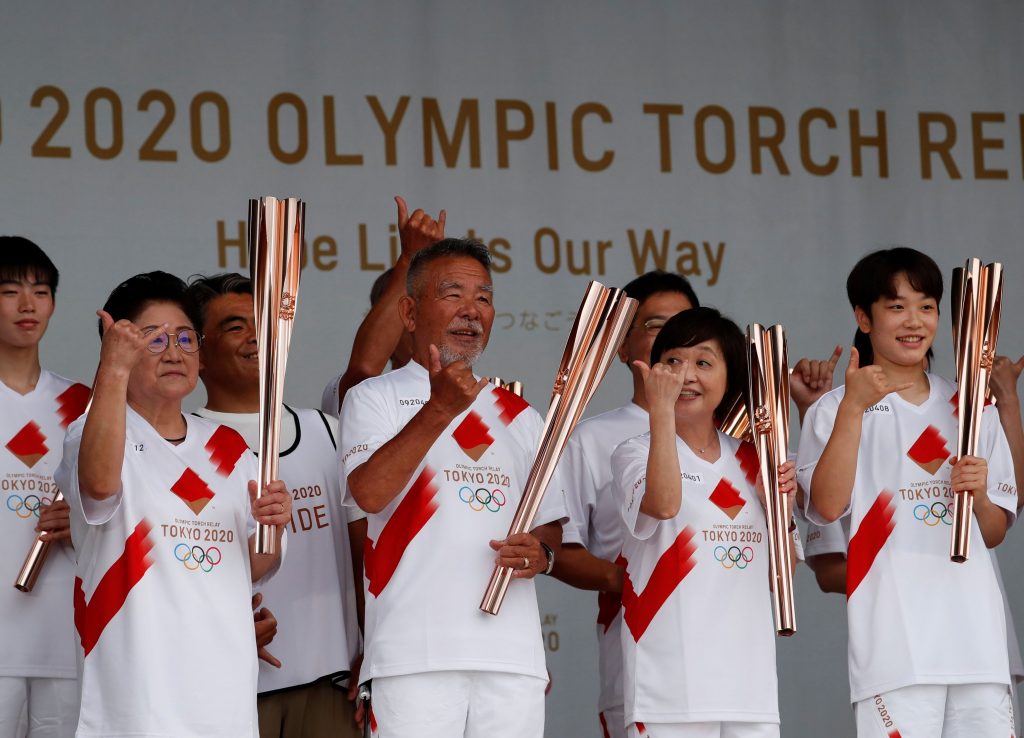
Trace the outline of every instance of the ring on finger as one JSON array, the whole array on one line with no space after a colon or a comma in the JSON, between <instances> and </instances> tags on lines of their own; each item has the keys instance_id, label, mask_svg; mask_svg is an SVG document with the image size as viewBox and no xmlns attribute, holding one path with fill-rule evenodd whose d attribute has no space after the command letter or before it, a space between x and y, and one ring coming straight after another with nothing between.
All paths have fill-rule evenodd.
<instances>
[{"instance_id":1,"label":"ring on finger","mask_svg":"<svg viewBox=\"0 0 1024 738\"><path fill-rule=\"evenodd\" d=\"M528 557L523 556L523 569L525 570L530 568L530 562L528 558Z\"/></svg>"}]
</instances>

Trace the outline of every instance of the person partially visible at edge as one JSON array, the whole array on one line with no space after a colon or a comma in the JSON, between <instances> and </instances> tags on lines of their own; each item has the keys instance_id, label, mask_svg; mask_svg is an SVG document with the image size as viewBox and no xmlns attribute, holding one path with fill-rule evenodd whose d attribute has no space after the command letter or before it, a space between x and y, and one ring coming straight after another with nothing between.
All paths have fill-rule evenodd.
<instances>
[{"instance_id":1,"label":"person partially visible at edge","mask_svg":"<svg viewBox=\"0 0 1024 738\"><path fill-rule=\"evenodd\" d=\"M444 238L446 212L442 208L436 220L419 207L410 215L404 199L396 195L401 252L396 263L377 277L372 286L370 294L371 308L357 330L345 371L336 377L325 387L321 401L321 410L337 419L347 391L360 382L383 372L389 361L392 369L400 368L410 361L412 354L411 336L405 329L399 314L399 302L406 291L406 277L413 256L424 248Z\"/></svg>"},{"instance_id":2,"label":"person partially visible at edge","mask_svg":"<svg viewBox=\"0 0 1024 738\"><path fill-rule=\"evenodd\" d=\"M497 737L541 738L544 722L545 660L533 576L550 570L559 547L566 512L559 482L551 485L530 532L505 538L538 447L544 421L525 401L473 374L473 367L487 345L494 317L490 259L485 245L473 240L445 239L419 252L412 260L400 309L404 326L412 336L414 359L401 369L366 380L349 391L342 406L340 457L347 497L369 514L365 564L366 634L362 679L372 679L373 699L369 725L377 736L420 738L487 735ZM478 609L494 564L513 568L513 578L499 616L489 616Z\"/></svg>"},{"instance_id":3,"label":"person partially visible at edge","mask_svg":"<svg viewBox=\"0 0 1024 738\"><path fill-rule=\"evenodd\" d=\"M798 477L804 490L807 518L818 526L849 519L846 583L851 694L859 737L898 733L905 737L1006 736L1012 729L1005 615L992 553L1013 521L1018 502L1012 453L993 407L982 413L978 455L956 458L956 385L926 370L937 328L943 288L941 271L930 257L913 249L898 247L869 253L856 264L847 280L847 293L858 327L843 385L815 402L804 418L798 454ZM973 496L970 560L959 564L950 563L951 525L937 523L951 516L956 491ZM939 636L953 635L956 648L934 649Z\"/></svg>"},{"instance_id":4,"label":"person partially visible at edge","mask_svg":"<svg viewBox=\"0 0 1024 738\"><path fill-rule=\"evenodd\" d=\"M262 738L298 738L311 735L359 736L352 703L346 697L346 685L351 674L358 674L362 557L366 526L365 515L353 507L342 508L336 453L337 421L319 411L282 405L279 472L289 485L293 501L288 556L275 577L261 587L262 602L272 610L277 622L272 652L265 650L260 667L257 704ZM187 295L198 310L203 339L199 355L199 375L207 392L207 403L195 414L238 431L251 449L258 449L260 393L259 370L252 285L249 277L228 273L191 279Z\"/></svg>"},{"instance_id":5,"label":"person partially visible at edge","mask_svg":"<svg viewBox=\"0 0 1024 738\"><path fill-rule=\"evenodd\" d=\"M79 700L72 611L74 556L70 541L68 504L62 501L53 502L57 489L53 475L61 459L65 430L84 410L90 389L40 367L39 347L54 312L59 272L48 256L34 242L22 237L0 236L0 399L4 411L0 416L0 473L5 504L0 515L0 561L4 562L0 595L0 736L63 738L73 737L78 719ZM44 568L30 594L21 593L11 586L37 534L52 543Z\"/></svg>"},{"instance_id":6,"label":"person partially visible at edge","mask_svg":"<svg viewBox=\"0 0 1024 738\"><path fill-rule=\"evenodd\" d=\"M291 495L283 481L272 482L256 498L256 462L237 431L182 412L181 403L196 387L199 362L198 316L186 297L186 283L163 271L133 276L115 288L99 312L102 343L91 409L69 427L57 479L69 502L72 534L77 550L77 574L74 587L75 623L80 639L82 686L78 736L85 738L118 735L180 735L249 738L257 737L256 702L257 657L250 605L251 583L270 576L280 563L285 525L291 517ZM257 522L270 526L276 554L256 554L254 534Z\"/></svg>"},{"instance_id":7,"label":"person partially visible at edge","mask_svg":"<svg viewBox=\"0 0 1024 738\"><path fill-rule=\"evenodd\" d=\"M745 339L737 326L714 308L700 307L679 313L665 323L654 342L649 363L638 361L649 411L649 432L624 442L613 451L611 462L614 489L626 530L619 562L623 567L623 617L624 717L627 737L668 735L674 738L770 738L780 736L774 626L770 590L765 496L756 471L756 450L717 429L722 417L746 385ZM794 461L779 465L779 492L786 496L789 520L796 489ZM736 664L743 664L743 679L737 679Z\"/></svg>"}]
</instances>

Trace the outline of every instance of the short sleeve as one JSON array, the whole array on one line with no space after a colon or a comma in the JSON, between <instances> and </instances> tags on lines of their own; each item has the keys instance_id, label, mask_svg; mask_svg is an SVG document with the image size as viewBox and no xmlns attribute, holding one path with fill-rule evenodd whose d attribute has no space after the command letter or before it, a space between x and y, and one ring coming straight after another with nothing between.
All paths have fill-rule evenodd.
<instances>
[{"instance_id":1,"label":"short sleeve","mask_svg":"<svg viewBox=\"0 0 1024 738\"><path fill-rule=\"evenodd\" d=\"M613 453L611 459L613 486L627 530L637 539L644 540L650 538L656 530L660 521L639 511L646 489L646 476L649 448L640 441L641 437L628 440L618 446Z\"/></svg>"},{"instance_id":2,"label":"short sleeve","mask_svg":"<svg viewBox=\"0 0 1024 738\"><path fill-rule=\"evenodd\" d=\"M837 553L846 555L848 545L846 527L848 523L848 517L826 525L821 525L814 523L809 523L808 525L804 549L806 557L811 557Z\"/></svg>"},{"instance_id":3,"label":"short sleeve","mask_svg":"<svg viewBox=\"0 0 1024 738\"><path fill-rule=\"evenodd\" d=\"M563 543L577 544L587 548L589 544L589 520L595 497L593 477L590 466L586 462L582 444L575 434L569 441L558 467L558 473L563 484L565 499L569 520L563 531Z\"/></svg>"},{"instance_id":4,"label":"short sleeve","mask_svg":"<svg viewBox=\"0 0 1024 738\"><path fill-rule=\"evenodd\" d=\"M830 522L818 515L813 506L813 491L811 485L816 466L832 434L836 417L835 397L830 393L817 401L808 409L802 426L797 456L797 480L804 493L804 516L809 522L825 526ZM850 510L848 504L843 516Z\"/></svg>"},{"instance_id":5,"label":"short sleeve","mask_svg":"<svg viewBox=\"0 0 1024 738\"><path fill-rule=\"evenodd\" d=\"M565 531L571 522L567 506L565 486L563 479L564 470L560 463L556 468L546 490L534 521L534 528L548 523L557 522L563 526L563 542L565 542Z\"/></svg>"},{"instance_id":6,"label":"short sleeve","mask_svg":"<svg viewBox=\"0 0 1024 738\"><path fill-rule=\"evenodd\" d=\"M333 418L339 418L338 400L341 375L338 375L329 382L325 388L322 395L320 408L323 413Z\"/></svg>"},{"instance_id":7,"label":"short sleeve","mask_svg":"<svg viewBox=\"0 0 1024 738\"><path fill-rule=\"evenodd\" d=\"M988 494L990 501L1007 511L1009 526L1015 522L1018 501L1012 455L1004 432L998 418L998 411L990 405L982 414L982 424L978 455L986 459L988 467Z\"/></svg>"},{"instance_id":8,"label":"short sleeve","mask_svg":"<svg viewBox=\"0 0 1024 738\"><path fill-rule=\"evenodd\" d=\"M70 507L81 516L81 520L88 526L98 526L109 522L115 515L121 504L123 493L123 486L113 495L101 501L82 494L79 482L79 459L82 436L87 416L82 415L70 425L64 439L62 461L54 475L55 481L67 500ZM81 534L73 530L73 538L80 538Z\"/></svg>"},{"instance_id":9,"label":"short sleeve","mask_svg":"<svg viewBox=\"0 0 1024 738\"><path fill-rule=\"evenodd\" d=\"M400 429L394 426L393 413L379 392L364 383L353 388L346 394L341 413L338 449L341 484L343 491L343 505L354 506L355 502L351 499L347 479L354 470L364 463L382 446L397 434Z\"/></svg>"}]
</instances>

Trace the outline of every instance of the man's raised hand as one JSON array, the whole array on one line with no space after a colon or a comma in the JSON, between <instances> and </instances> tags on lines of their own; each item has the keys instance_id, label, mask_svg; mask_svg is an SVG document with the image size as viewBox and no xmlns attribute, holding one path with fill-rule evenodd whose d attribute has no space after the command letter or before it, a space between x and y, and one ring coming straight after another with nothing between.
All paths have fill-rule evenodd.
<instances>
[{"instance_id":1,"label":"man's raised hand","mask_svg":"<svg viewBox=\"0 0 1024 738\"><path fill-rule=\"evenodd\" d=\"M398 225L402 254L410 258L417 252L444 238L446 212L442 208L436 221L422 209L416 209L410 216L405 200L400 196L395 195L395 200L398 210Z\"/></svg>"},{"instance_id":2,"label":"man's raised hand","mask_svg":"<svg viewBox=\"0 0 1024 738\"><path fill-rule=\"evenodd\" d=\"M843 349L841 345L837 345L829 358L825 360L800 359L793 368L790 378L791 397L801 416L817 400L832 389L833 385L834 370L842 354Z\"/></svg>"}]
</instances>

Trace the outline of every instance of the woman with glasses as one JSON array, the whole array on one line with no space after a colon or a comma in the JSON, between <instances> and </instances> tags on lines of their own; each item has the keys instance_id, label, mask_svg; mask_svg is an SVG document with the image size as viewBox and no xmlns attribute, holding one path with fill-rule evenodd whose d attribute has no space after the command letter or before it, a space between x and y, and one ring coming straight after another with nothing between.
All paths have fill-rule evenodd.
<instances>
[{"instance_id":1,"label":"woman with glasses","mask_svg":"<svg viewBox=\"0 0 1024 738\"><path fill-rule=\"evenodd\" d=\"M144 735L181 735L249 738L258 735L255 704L257 665L250 601L251 582L270 575L280 557L255 555L251 536L257 522L277 527L278 545L292 509L285 484L273 481L256 500L256 461L237 432L181 412L181 402L197 385L200 339L184 281L161 271L134 276L114 289L99 315L102 346L91 408L69 428L57 480L71 505L71 523L78 556L74 598L76 627L82 648L82 702L77 736Z\"/></svg>"}]
</instances>

